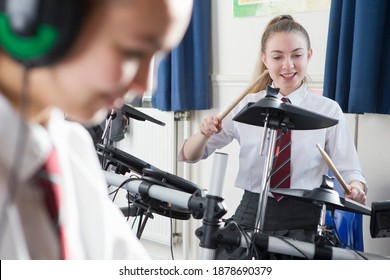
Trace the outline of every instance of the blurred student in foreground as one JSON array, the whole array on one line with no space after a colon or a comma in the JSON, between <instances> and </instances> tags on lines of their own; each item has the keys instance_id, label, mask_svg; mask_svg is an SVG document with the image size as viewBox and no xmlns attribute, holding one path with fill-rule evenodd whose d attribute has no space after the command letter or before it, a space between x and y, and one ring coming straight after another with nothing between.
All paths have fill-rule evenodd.
<instances>
[{"instance_id":1,"label":"blurred student in foreground","mask_svg":"<svg viewBox=\"0 0 390 280\"><path fill-rule=\"evenodd\" d=\"M1 0L0 5L0 212L0 259L149 259L148 255L131 231L120 212L107 196L106 185L90 136L80 124L64 121L64 113L72 119L85 123L98 124L107 114L108 110L121 104L121 98L129 91L141 95L146 89L150 62L155 53L168 51L179 43L189 24L192 8L192 0L79 0L39 1Z\"/></svg>"}]
</instances>

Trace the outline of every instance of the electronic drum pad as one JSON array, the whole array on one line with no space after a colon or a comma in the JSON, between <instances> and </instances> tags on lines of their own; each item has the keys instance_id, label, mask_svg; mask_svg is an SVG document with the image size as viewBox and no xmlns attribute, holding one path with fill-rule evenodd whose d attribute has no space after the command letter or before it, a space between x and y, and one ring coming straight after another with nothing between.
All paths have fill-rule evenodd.
<instances>
[{"instance_id":1,"label":"electronic drum pad","mask_svg":"<svg viewBox=\"0 0 390 280\"><path fill-rule=\"evenodd\" d=\"M144 181L144 185L158 185L164 188L168 188L191 194L202 191L199 187L191 182L175 175L164 171L150 164L115 147L100 144L97 148L98 154L108 160L116 169L116 173L124 174L132 171L141 176L140 179ZM160 201L149 197L145 193L135 197L129 197L130 201L134 203L134 206L139 207L148 208L153 213L176 219L186 220L191 217L191 212L187 209L173 205L170 206L167 202Z\"/></svg>"}]
</instances>

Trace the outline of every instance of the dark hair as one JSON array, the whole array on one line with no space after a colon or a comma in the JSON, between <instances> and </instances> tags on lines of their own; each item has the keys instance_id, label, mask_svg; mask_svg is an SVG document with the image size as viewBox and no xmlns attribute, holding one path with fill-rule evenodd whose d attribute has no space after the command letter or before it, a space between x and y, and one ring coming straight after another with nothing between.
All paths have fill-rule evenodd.
<instances>
[{"instance_id":1,"label":"dark hair","mask_svg":"<svg viewBox=\"0 0 390 280\"><path fill-rule=\"evenodd\" d=\"M307 42L307 49L311 48L310 38L307 32L303 26L294 20L292 16L288 15L281 15L272 19L268 24L262 36L261 41L261 53L265 53L266 44L273 33L287 33L294 32L299 33L303 35ZM264 76L260 80L255 83L250 90L250 92L258 92L265 89L267 85L272 84L272 80L269 74L261 75L266 71L266 67L262 61L260 55L259 55L254 73L253 80L257 80L260 76Z\"/></svg>"}]
</instances>

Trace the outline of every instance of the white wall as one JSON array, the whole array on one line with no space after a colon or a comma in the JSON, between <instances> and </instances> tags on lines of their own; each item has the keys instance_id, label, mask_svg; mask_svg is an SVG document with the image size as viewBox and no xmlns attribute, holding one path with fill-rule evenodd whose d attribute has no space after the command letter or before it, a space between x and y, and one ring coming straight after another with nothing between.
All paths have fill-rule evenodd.
<instances>
[{"instance_id":1,"label":"white wall","mask_svg":"<svg viewBox=\"0 0 390 280\"><path fill-rule=\"evenodd\" d=\"M232 1L228 0L222 1L212 1L212 56L211 71L213 76L217 81L228 82L236 82L243 83L247 82L255 65L255 62L259 53L261 36L267 24L275 15L260 17L232 17ZM292 14L292 16L306 28L310 37L313 50L313 57L309 67L309 74L314 81L322 80L324 69L326 43L326 39L328 24L329 11ZM217 102L215 106L221 106Z\"/></svg>"},{"instance_id":2,"label":"white wall","mask_svg":"<svg viewBox=\"0 0 390 280\"><path fill-rule=\"evenodd\" d=\"M207 114L218 113L228 106L244 89L249 81L259 52L260 37L266 25L273 16L259 17L233 18L232 13L232 0L213 0L212 5L212 42L211 81L213 104L212 110L193 112L191 119L191 129L192 133L196 132L203 117ZM374 141L371 136L380 132L381 139L385 142L390 136L386 127L390 127L390 119L377 116L381 123L381 129L376 126L376 121L372 121L370 117L361 121L362 126L357 129L358 135L363 137L358 139L359 156L370 186L370 191L368 197L369 202L379 200L390 199L389 189L386 179L386 167L390 166L388 158L389 152L382 154L379 161L375 157L381 152L372 153L372 145L378 150L378 145L373 145ZM309 75L312 79L311 86L317 88L322 88L324 71L329 11L293 14L291 15L306 28L312 41L313 57L309 65ZM221 151L229 154L228 164L224 187L224 197L229 213L224 217L230 217L240 200L242 191L232 186L238 169L237 158L239 148L237 143L232 143ZM203 187L208 187L212 173L212 167L213 157L190 166L190 180ZM365 247L367 252L385 255L390 255L390 239L374 240L369 237L367 221L365 221ZM196 258L198 240L193 237L190 248L190 258ZM348 116L349 122L354 132L354 117ZM191 231L198 226L199 221L191 222Z\"/></svg>"},{"instance_id":3,"label":"white wall","mask_svg":"<svg viewBox=\"0 0 390 280\"><path fill-rule=\"evenodd\" d=\"M389 173L390 161L390 152L388 147L390 136L390 115L368 114L359 117L358 134L358 153L365 176L369 184L369 189L367 197L367 205L370 206L372 202L377 201L390 200L390 177ZM370 218L365 215L363 222L365 251L368 252L383 255L390 256L390 238L380 238L372 239L370 235Z\"/></svg>"}]
</instances>

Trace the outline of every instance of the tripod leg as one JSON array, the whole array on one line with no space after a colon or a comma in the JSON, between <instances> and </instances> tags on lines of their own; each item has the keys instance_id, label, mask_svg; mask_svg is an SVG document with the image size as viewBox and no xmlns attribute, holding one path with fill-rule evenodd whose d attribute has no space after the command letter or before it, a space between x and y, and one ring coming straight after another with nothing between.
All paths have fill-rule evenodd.
<instances>
[{"instance_id":1,"label":"tripod leg","mask_svg":"<svg viewBox=\"0 0 390 280\"><path fill-rule=\"evenodd\" d=\"M143 228L141 231L143 221L143 217L145 210L141 209L139 211L139 218L137 231L136 236L139 240L140 239L143 231Z\"/></svg>"},{"instance_id":2,"label":"tripod leg","mask_svg":"<svg viewBox=\"0 0 390 280\"><path fill-rule=\"evenodd\" d=\"M137 235L136 235L138 239L140 239L145 227L149 217L153 217L151 213L150 209L148 209L145 214L143 213L146 211L143 211L143 212L140 217L141 217L139 223L138 229L137 231ZM142 221L142 216L144 214L145 216L143 220Z\"/></svg>"}]
</instances>

